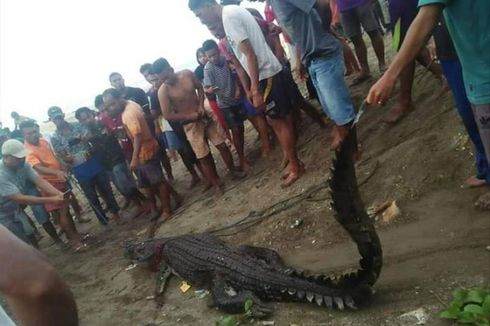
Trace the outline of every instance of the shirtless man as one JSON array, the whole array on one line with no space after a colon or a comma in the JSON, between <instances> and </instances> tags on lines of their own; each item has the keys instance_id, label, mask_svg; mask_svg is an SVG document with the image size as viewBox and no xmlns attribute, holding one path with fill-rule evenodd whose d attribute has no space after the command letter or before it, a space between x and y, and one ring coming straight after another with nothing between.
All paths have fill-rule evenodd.
<instances>
[{"instance_id":1,"label":"shirtless man","mask_svg":"<svg viewBox=\"0 0 490 326\"><path fill-rule=\"evenodd\" d=\"M224 131L217 121L216 117L204 108L204 89L191 70L185 70L175 73L167 60L160 58L153 63L153 72L158 75L162 83L158 91L158 96L162 113L165 119L172 121L180 121L183 125L186 135L208 181L215 189L217 197L223 195L223 184L218 176L208 142L209 139L220 153L226 166L233 178L241 176L234 164L232 155L225 143L226 136Z\"/></svg>"}]
</instances>

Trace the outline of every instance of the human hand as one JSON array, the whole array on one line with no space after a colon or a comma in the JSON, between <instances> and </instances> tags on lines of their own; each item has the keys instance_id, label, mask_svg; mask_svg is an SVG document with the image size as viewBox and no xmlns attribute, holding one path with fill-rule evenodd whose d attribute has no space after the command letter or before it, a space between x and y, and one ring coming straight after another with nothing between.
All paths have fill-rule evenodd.
<instances>
[{"instance_id":1,"label":"human hand","mask_svg":"<svg viewBox=\"0 0 490 326\"><path fill-rule=\"evenodd\" d=\"M296 71L297 77L301 80L305 80L309 77L307 71L306 72L306 67L301 63L297 63L297 65L295 69Z\"/></svg>"},{"instance_id":2,"label":"human hand","mask_svg":"<svg viewBox=\"0 0 490 326\"><path fill-rule=\"evenodd\" d=\"M390 74L387 71L371 88L366 98L367 105L384 105L389 98L390 98L393 91L395 85L396 79L392 78Z\"/></svg>"},{"instance_id":3,"label":"human hand","mask_svg":"<svg viewBox=\"0 0 490 326\"><path fill-rule=\"evenodd\" d=\"M256 92L252 92L252 102L251 102L256 109L260 111L264 111L265 109L265 105L264 98L262 93L258 91L254 91Z\"/></svg>"},{"instance_id":4,"label":"human hand","mask_svg":"<svg viewBox=\"0 0 490 326\"><path fill-rule=\"evenodd\" d=\"M65 183L68 177L67 173L64 171L57 171L56 174L57 178L61 181Z\"/></svg>"},{"instance_id":5,"label":"human hand","mask_svg":"<svg viewBox=\"0 0 490 326\"><path fill-rule=\"evenodd\" d=\"M139 159L136 157L134 157L131 159L130 166L131 171L136 171L139 165Z\"/></svg>"},{"instance_id":6,"label":"human hand","mask_svg":"<svg viewBox=\"0 0 490 326\"><path fill-rule=\"evenodd\" d=\"M69 154L65 153L60 155L63 161L69 164L73 163L74 161L73 156Z\"/></svg>"},{"instance_id":7,"label":"human hand","mask_svg":"<svg viewBox=\"0 0 490 326\"><path fill-rule=\"evenodd\" d=\"M278 35L282 33L282 28L279 26L275 24L269 24L268 30L271 35Z\"/></svg>"},{"instance_id":8,"label":"human hand","mask_svg":"<svg viewBox=\"0 0 490 326\"><path fill-rule=\"evenodd\" d=\"M50 203L57 204L59 205L60 204L64 203L66 200L63 195L63 193L58 194L60 195L51 196L46 198L48 199Z\"/></svg>"}]
</instances>

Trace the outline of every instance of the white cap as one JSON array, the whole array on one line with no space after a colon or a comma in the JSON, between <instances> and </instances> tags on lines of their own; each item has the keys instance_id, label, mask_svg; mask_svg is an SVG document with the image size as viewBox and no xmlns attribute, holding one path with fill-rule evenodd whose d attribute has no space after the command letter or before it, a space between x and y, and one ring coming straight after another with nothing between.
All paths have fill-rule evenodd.
<instances>
[{"instance_id":1,"label":"white cap","mask_svg":"<svg viewBox=\"0 0 490 326\"><path fill-rule=\"evenodd\" d=\"M23 143L18 140L14 139L9 139L3 143L1 150L2 155L5 156L5 155L9 155L13 156L17 158L25 158L27 155L27 151L24 147Z\"/></svg>"}]
</instances>

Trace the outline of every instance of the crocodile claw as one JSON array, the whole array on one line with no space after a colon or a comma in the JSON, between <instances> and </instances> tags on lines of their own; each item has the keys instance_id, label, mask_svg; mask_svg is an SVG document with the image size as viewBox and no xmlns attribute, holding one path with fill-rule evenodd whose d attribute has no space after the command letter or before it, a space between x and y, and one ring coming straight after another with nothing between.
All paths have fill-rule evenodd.
<instances>
[{"instance_id":1,"label":"crocodile claw","mask_svg":"<svg viewBox=\"0 0 490 326\"><path fill-rule=\"evenodd\" d=\"M254 304L251 308L252 315L256 318L264 318L270 316L274 311L273 307L269 305L262 303L257 303L259 304L254 303Z\"/></svg>"},{"instance_id":2,"label":"crocodile claw","mask_svg":"<svg viewBox=\"0 0 490 326\"><path fill-rule=\"evenodd\" d=\"M333 302L332 298L328 296L324 296L324 300L325 304L327 307L327 308L332 309L333 307Z\"/></svg>"},{"instance_id":3,"label":"crocodile claw","mask_svg":"<svg viewBox=\"0 0 490 326\"><path fill-rule=\"evenodd\" d=\"M344 303L341 297L334 297L334 301L336 305L339 310L344 310Z\"/></svg>"}]
</instances>

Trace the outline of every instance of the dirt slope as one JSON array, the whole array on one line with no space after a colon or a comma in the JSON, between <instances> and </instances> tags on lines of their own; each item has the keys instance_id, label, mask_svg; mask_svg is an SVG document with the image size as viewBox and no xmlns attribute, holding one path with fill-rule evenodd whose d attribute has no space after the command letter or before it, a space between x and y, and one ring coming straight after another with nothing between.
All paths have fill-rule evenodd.
<instances>
[{"instance_id":1,"label":"dirt slope","mask_svg":"<svg viewBox=\"0 0 490 326\"><path fill-rule=\"evenodd\" d=\"M437 315L452 289L461 286L488 286L490 271L489 261L490 227L489 213L476 211L472 204L483 189L469 190L460 188L462 181L473 173L473 161L469 143L455 110L450 93L439 94L439 85L431 75L418 67L414 94L416 110L395 126L382 125L377 121L386 110L371 109L361 119L359 136L365 151L358 172L361 192L367 207L389 200L396 200L403 214L389 224L377 223L383 247L385 263L374 300L370 306L360 311L338 312L303 304L275 304L276 311L272 319L276 325L412 325L416 322L404 322L399 315L422 307L430 318L425 325L451 325L438 319ZM103 240L103 244L89 252L77 255L62 254L51 246L44 250L74 291L78 303L82 325L142 325L152 322L162 325L212 325L222 314L206 307L205 300L196 298L193 291L182 294L178 288L181 280L173 279L166 294L166 303L162 309L144 298L151 295L156 275L138 268L127 271L128 262L122 257L121 240L140 237L145 227L145 221L138 221L130 225L103 232L94 221L87 227ZM256 160L253 175L238 183L225 178L228 190L223 198L215 202L211 194L189 193L186 189L188 178L179 164L176 188L186 195L184 206L173 219L159 229L158 236L202 231L234 223L251 212L266 208L277 202L300 193L327 178L331 153L328 149L327 133L304 117L299 144L300 157L306 164L307 172L300 181L287 190L280 189L278 180L281 172L276 170L281 156L277 148L271 161ZM339 271L356 266L358 257L345 232L337 225L327 204L329 200L325 189L303 201L238 234L225 238L231 243L248 243L276 249L291 265L321 272ZM247 128L247 150L253 158L257 156L256 134ZM370 87L369 82L351 90L358 106ZM302 219L302 226L293 229L289 226L297 219Z\"/></svg>"}]
</instances>

